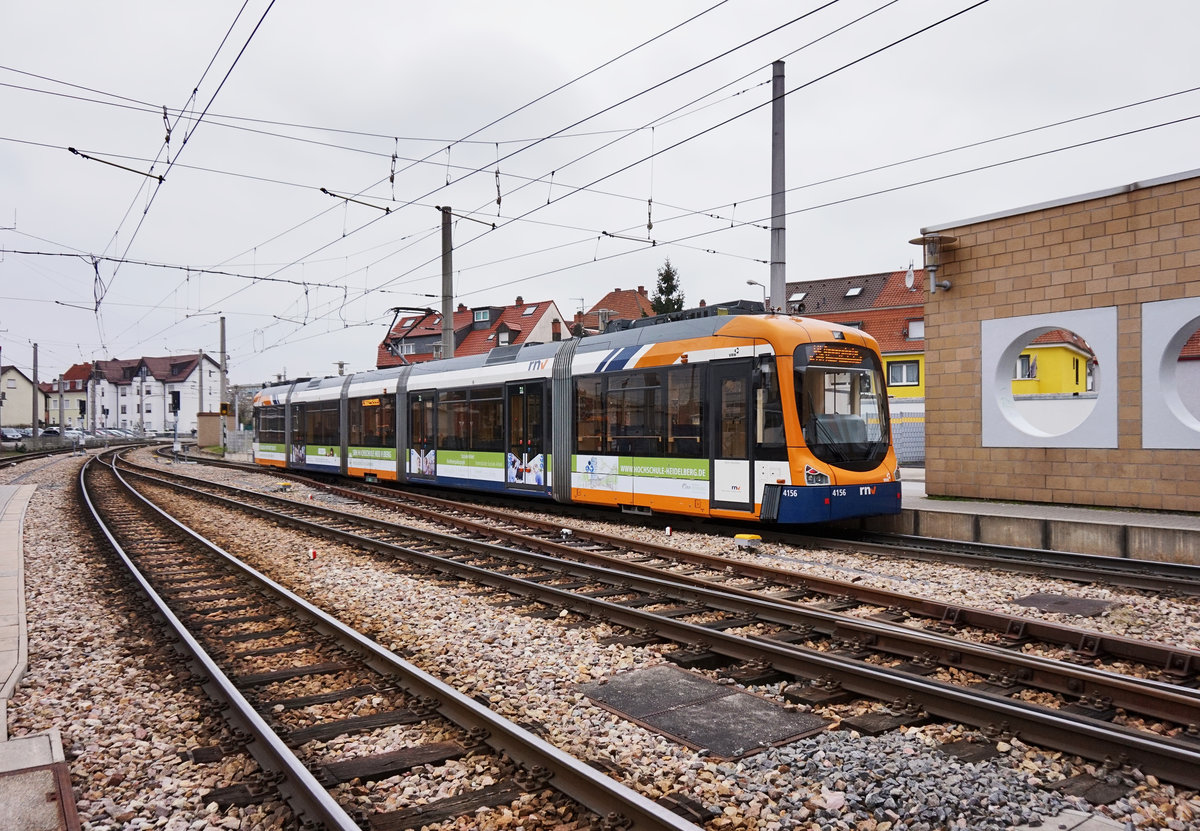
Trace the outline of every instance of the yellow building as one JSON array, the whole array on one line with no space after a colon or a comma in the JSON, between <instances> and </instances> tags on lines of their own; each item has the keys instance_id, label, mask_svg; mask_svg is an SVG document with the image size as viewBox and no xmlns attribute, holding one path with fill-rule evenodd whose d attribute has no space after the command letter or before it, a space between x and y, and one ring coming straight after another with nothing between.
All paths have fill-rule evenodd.
<instances>
[{"instance_id":1,"label":"yellow building","mask_svg":"<svg viewBox=\"0 0 1200 831\"><path fill-rule=\"evenodd\" d=\"M1014 370L1012 389L1014 397L1037 395L1074 395L1090 391L1095 387L1093 381L1096 358L1089 345L1077 335L1067 330L1057 329L1035 338L1020 355Z\"/></svg>"}]
</instances>

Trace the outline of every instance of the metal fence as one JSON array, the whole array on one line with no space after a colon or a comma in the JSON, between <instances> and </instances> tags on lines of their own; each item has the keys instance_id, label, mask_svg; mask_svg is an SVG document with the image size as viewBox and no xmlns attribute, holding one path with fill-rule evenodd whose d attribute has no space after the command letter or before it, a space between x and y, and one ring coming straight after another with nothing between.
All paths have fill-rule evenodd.
<instances>
[{"instance_id":1,"label":"metal fence","mask_svg":"<svg viewBox=\"0 0 1200 831\"><path fill-rule=\"evenodd\" d=\"M898 461L903 464L923 464L925 460L925 417L924 398L920 399L890 399L889 405L892 421L892 435Z\"/></svg>"}]
</instances>

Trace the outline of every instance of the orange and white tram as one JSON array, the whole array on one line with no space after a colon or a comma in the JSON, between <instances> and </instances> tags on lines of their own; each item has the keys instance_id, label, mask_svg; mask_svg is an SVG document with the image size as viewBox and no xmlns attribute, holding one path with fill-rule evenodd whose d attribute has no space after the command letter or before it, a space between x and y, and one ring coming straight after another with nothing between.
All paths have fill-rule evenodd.
<instances>
[{"instance_id":1,"label":"orange and white tram","mask_svg":"<svg viewBox=\"0 0 1200 831\"><path fill-rule=\"evenodd\" d=\"M558 342L497 347L487 354L266 387L256 395L254 457L259 464L380 480L516 493L560 502L615 506L632 511L808 523L901 511L900 473L891 442L887 395L877 342L861 331L810 318L782 315L714 315L666 322L646 319L625 330Z\"/></svg>"}]
</instances>

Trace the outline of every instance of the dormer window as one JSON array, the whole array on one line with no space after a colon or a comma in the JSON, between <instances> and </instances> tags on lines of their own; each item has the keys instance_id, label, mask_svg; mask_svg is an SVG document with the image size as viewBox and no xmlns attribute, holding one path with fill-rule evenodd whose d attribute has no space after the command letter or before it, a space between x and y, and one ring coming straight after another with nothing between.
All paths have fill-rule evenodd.
<instances>
[{"instance_id":1,"label":"dormer window","mask_svg":"<svg viewBox=\"0 0 1200 831\"><path fill-rule=\"evenodd\" d=\"M479 309L474 311L474 322L487 322L490 317L490 309Z\"/></svg>"},{"instance_id":2,"label":"dormer window","mask_svg":"<svg viewBox=\"0 0 1200 831\"><path fill-rule=\"evenodd\" d=\"M511 332L505 328L497 332L497 344L502 346L511 344Z\"/></svg>"}]
</instances>

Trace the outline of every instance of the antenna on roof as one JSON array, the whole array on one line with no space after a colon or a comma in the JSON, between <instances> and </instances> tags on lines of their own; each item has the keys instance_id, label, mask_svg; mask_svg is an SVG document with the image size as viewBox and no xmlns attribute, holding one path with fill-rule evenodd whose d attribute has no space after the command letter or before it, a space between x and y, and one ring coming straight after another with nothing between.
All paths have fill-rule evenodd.
<instances>
[{"instance_id":1,"label":"antenna on roof","mask_svg":"<svg viewBox=\"0 0 1200 831\"><path fill-rule=\"evenodd\" d=\"M907 289L911 290L914 288L915 280L915 275L913 267L913 261L911 260L905 276L905 284Z\"/></svg>"}]
</instances>

